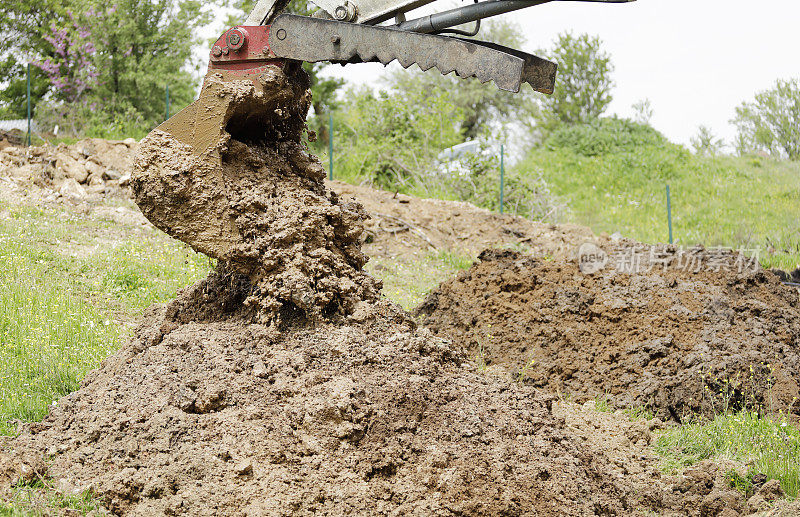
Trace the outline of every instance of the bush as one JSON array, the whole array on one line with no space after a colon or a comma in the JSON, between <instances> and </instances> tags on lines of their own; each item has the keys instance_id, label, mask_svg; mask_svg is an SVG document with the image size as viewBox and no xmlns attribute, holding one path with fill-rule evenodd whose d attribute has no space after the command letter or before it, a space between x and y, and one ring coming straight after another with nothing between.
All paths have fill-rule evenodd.
<instances>
[{"instance_id":1,"label":"bush","mask_svg":"<svg viewBox=\"0 0 800 517\"><path fill-rule=\"evenodd\" d=\"M633 152L642 147L651 146L660 147L673 145L660 133L650 126L629 120L616 117L596 119L586 124L563 126L552 132L545 142L545 147L550 150L563 149L568 150L583 156L599 156L612 153Z\"/></svg>"},{"instance_id":2,"label":"bush","mask_svg":"<svg viewBox=\"0 0 800 517\"><path fill-rule=\"evenodd\" d=\"M337 179L355 182L364 182L384 188L404 191L411 188L416 179L432 170L436 157L441 150L462 142L462 137L455 121L460 119L459 110L451 101L447 93L437 96L424 96L421 92L413 93L393 94L383 91L376 94L365 88L348 92L348 101L342 113L335 117L334 135L335 171Z\"/></svg>"},{"instance_id":3,"label":"bush","mask_svg":"<svg viewBox=\"0 0 800 517\"><path fill-rule=\"evenodd\" d=\"M96 103L82 102L70 103L45 102L40 104L36 119L39 127L46 133L52 132L57 125L59 129L58 137L73 137L77 138L90 137L122 140L131 137L138 140L144 137L154 127L154 123L146 121L141 113L129 105L118 103L109 103L100 109Z\"/></svg>"},{"instance_id":4,"label":"bush","mask_svg":"<svg viewBox=\"0 0 800 517\"><path fill-rule=\"evenodd\" d=\"M484 153L464 156L460 160L463 173L440 172L421 178L421 182L426 188L426 192L433 192L439 197L445 197L469 202L483 208L499 211L500 207L499 186L499 160L497 156ZM503 207L505 213L522 216L539 221L559 222L567 207L560 203L551 192L540 170L533 169L522 173L507 171L505 178Z\"/></svg>"},{"instance_id":5,"label":"bush","mask_svg":"<svg viewBox=\"0 0 800 517\"><path fill-rule=\"evenodd\" d=\"M700 243L710 246L743 247L751 254L758 254L763 266L794 270L800 263L800 239L796 222L800 216L800 187L797 182L798 164L753 157L705 156L692 154L687 148L671 143L647 126L619 119L602 119L592 124L559 129L545 145L531 150L526 158L515 166L516 171L542 170L545 180L555 195L569 205L572 222L590 226L595 232L620 233L627 237L649 243L664 242L668 239L665 187L669 183L671 190L673 235L676 244L689 246Z\"/></svg>"}]
</instances>

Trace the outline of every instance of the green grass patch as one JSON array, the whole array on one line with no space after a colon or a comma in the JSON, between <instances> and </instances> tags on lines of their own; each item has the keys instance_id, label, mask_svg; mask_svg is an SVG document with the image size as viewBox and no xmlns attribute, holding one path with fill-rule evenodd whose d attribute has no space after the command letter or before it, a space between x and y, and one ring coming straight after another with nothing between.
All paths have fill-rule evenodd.
<instances>
[{"instance_id":1,"label":"green grass patch","mask_svg":"<svg viewBox=\"0 0 800 517\"><path fill-rule=\"evenodd\" d=\"M649 420L653 419L655 415L653 413L650 409L644 406L633 406L625 409L623 411L628 417L630 421L645 420Z\"/></svg>"},{"instance_id":2,"label":"green grass patch","mask_svg":"<svg viewBox=\"0 0 800 517\"><path fill-rule=\"evenodd\" d=\"M54 515L99 515L100 505L91 492L87 491L77 495L67 495L57 490L47 482L40 480L35 482L17 486L9 500L0 503L0 517L34 517Z\"/></svg>"},{"instance_id":3,"label":"green grass patch","mask_svg":"<svg viewBox=\"0 0 800 517\"><path fill-rule=\"evenodd\" d=\"M448 250L442 250L437 252L425 254L421 253L417 260L392 260L380 257L371 257L366 266L368 273L383 282L383 294L387 297L407 310L411 310L422 302L427 294L445 280L451 277L459 271L469 268L475 259L462 253Z\"/></svg>"},{"instance_id":4,"label":"green grass patch","mask_svg":"<svg viewBox=\"0 0 800 517\"><path fill-rule=\"evenodd\" d=\"M65 211L0 204L0 434L12 434L15 428L14 420L40 420L58 398L76 389L85 374L116 349L128 333L128 326L145 306L172 298L178 289L204 276L210 267L208 259L155 230L118 224L111 221L78 216Z\"/></svg>"},{"instance_id":5,"label":"green grass patch","mask_svg":"<svg viewBox=\"0 0 800 517\"><path fill-rule=\"evenodd\" d=\"M599 412L613 413L615 408L610 404L608 395L599 396L599 395L594 398L595 406L595 410Z\"/></svg>"},{"instance_id":6,"label":"green grass patch","mask_svg":"<svg viewBox=\"0 0 800 517\"><path fill-rule=\"evenodd\" d=\"M517 175L538 178L541 171L553 194L568 203L571 221L591 227L596 232L619 232L624 236L648 243L666 242L668 238L665 189L667 184L671 186L674 236L676 244L690 246L696 244L761 250L759 255L763 266L793 269L800 264L800 164L755 157L706 157L694 155L684 148L669 142L649 128L624 121L602 125L574 128L555 134L541 147L532 151L514 170Z\"/></svg>"},{"instance_id":7,"label":"green grass patch","mask_svg":"<svg viewBox=\"0 0 800 517\"><path fill-rule=\"evenodd\" d=\"M450 250L442 250L433 256L446 266L454 270L465 270L470 268L476 260L472 257L458 252L454 252Z\"/></svg>"},{"instance_id":8,"label":"green grass patch","mask_svg":"<svg viewBox=\"0 0 800 517\"><path fill-rule=\"evenodd\" d=\"M43 417L49 404L78 387L79 380L114 348L118 335L117 326L111 324L109 317L76 296L52 275L44 261L32 261L28 256L5 249L0 254L0 432L7 433L12 430L8 421L12 419L37 420Z\"/></svg>"},{"instance_id":9,"label":"green grass patch","mask_svg":"<svg viewBox=\"0 0 800 517\"><path fill-rule=\"evenodd\" d=\"M777 479L788 497L796 498L800 489L800 430L783 417L769 418L747 411L734 414L720 415L710 422L687 424L668 431L657 439L656 450L663 458L663 469L669 473L677 472L704 459L727 458L750 464L753 472L766 475L768 479ZM746 489L746 480L734 480L739 485Z\"/></svg>"}]
</instances>

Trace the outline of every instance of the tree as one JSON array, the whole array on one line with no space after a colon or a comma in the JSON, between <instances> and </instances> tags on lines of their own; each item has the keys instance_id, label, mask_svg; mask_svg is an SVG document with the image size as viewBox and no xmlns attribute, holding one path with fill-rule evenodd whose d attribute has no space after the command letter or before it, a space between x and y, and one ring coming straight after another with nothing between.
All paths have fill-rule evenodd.
<instances>
[{"instance_id":1,"label":"tree","mask_svg":"<svg viewBox=\"0 0 800 517\"><path fill-rule=\"evenodd\" d=\"M445 76L440 75L436 69L425 72L415 69L405 70L402 69L388 73L384 81L389 89L411 96L422 94L430 96L437 96L447 91L452 103L459 107L462 117L457 123L465 139L475 139L488 130L492 123L511 115L518 119L519 113L528 113L531 107L532 90L527 86L518 94L500 90L492 83L483 84L474 79L462 79L452 74ZM500 19L484 22L480 38L514 48L521 48L526 42L521 29L517 24Z\"/></svg>"},{"instance_id":2,"label":"tree","mask_svg":"<svg viewBox=\"0 0 800 517\"><path fill-rule=\"evenodd\" d=\"M725 146L725 143L723 139L716 138L710 128L701 124L698 129L698 133L690 139L690 143L695 150L695 153L699 155L710 156L714 156L720 154Z\"/></svg>"},{"instance_id":3,"label":"tree","mask_svg":"<svg viewBox=\"0 0 800 517\"><path fill-rule=\"evenodd\" d=\"M38 0L34 2L27 0L4 0L0 5L0 74L6 87L0 92L0 116L14 118L24 118L26 114L27 80L27 64L35 60L55 56L43 50L51 47L44 37L52 25L62 25L70 8L74 7L76 3L70 0ZM31 102L34 113L39 102L50 91L50 83L44 72L35 66L31 68Z\"/></svg>"},{"instance_id":4,"label":"tree","mask_svg":"<svg viewBox=\"0 0 800 517\"><path fill-rule=\"evenodd\" d=\"M191 63L193 47L200 41L195 30L211 18L198 0L118 0L110 7L106 8L93 35L97 42L96 67L101 73L95 99L120 114L134 110L148 127L162 122L165 110L165 88L169 85L171 101L177 110L193 101L197 92L197 80L187 65ZM202 65L195 62L195 71Z\"/></svg>"},{"instance_id":5,"label":"tree","mask_svg":"<svg viewBox=\"0 0 800 517\"><path fill-rule=\"evenodd\" d=\"M337 177L347 177L351 179L366 180L383 188L404 189L410 184L420 182L435 169L434 162L441 149L452 146L464 140L454 120L460 120L460 108L453 103L451 93L446 91L433 96L418 90L410 92L374 92L367 87L348 89L344 109L336 116L337 155L342 157L337 169ZM454 114L453 119L440 117L442 113Z\"/></svg>"},{"instance_id":6,"label":"tree","mask_svg":"<svg viewBox=\"0 0 800 517\"><path fill-rule=\"evenodd\" d=\"M778 80L772 89L757 93L753 102L745 102L736 109L736 116L730 121L737 127L738 133L735 144L738 154L747 154L762 151L792 160L800 160L800 82L797 78L788 80Z\"/></svg>"},{"instance_id":7,"label":"tree","mask_svg":"<svg viewBox=\"0 0 800 517\"><path fill-rule=\"evenodd\" d=\"M51 23L50 27L43 37L50 45L52 49L52 55L34 63L46 76L57 98L69 103L74 103L80 101L84 94L97 85L98 72L93 61L96 51L89 20L98 14L91 8L84 16L77 17L71 11L67 11L69 22L61 27L57 27L55 23Z\"/></svg>"},{"instance_id":8,"label":"tree","mask_svg":"<svg viewBox=\"0 0 800 517\"><path fill-rule=\"evenodd\" d=\"M190 68L193 48L198 42L197 28L209 20L209 14L199 0L117 0L112 3L102 3L98 0L44 0L33 2L26 0L11 0L0 7L0 32L3 36L0 51L4 57L3 67L13 73L5 90L0 95L0 104L11 112L19 103L19 95L24 86L24 66L28 61L37 65L34 80L34 102L37 118L52 124L78 128L80 133L95 136L141 136L163 120L165 104L164 93L166 85L170 87L171 101L177 109L191 102L196 95L197 81Z\"/></svg>"},{"instance_id":9,"label":"tree","mask_svg":"<svg viewBox=\"0 0 800 517\"><path fill-rule=\"evenodd\" d=\"M583 34L576 36L569 32L558 35L551 50L541 50L541 54L559 65L554 94L541 99L542 111L539 124L546 133L563 124L568 125L586 123L601 116L613 98L611 93L614 83L611 77L614 68L609 54L602 50L602 43L599 37Z\"/></svg>"}]
</instances>

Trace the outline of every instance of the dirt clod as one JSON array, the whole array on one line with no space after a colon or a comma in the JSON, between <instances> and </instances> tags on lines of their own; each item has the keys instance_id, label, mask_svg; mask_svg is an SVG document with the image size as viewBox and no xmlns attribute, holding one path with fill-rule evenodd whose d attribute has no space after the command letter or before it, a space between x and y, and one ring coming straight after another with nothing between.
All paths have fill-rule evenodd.
<instances>
[{"instance_id":1,"label":"dirt clod","mask_svg":"<svg viewBox=\"0 0 800 517\"><path fill-rule=\"evenodd\" d=\"M363 227L359 222L367 216L357 203L342 202L324 187L325 170L300 142L301 123L309 107L308 79L300 68L288 76L276 68L270 90L259 88L249 81L222 81L211 75L205 87L214 89L213 101L230 105L220 122L224 126L202 130L221 132L222 136L200 154L173 134L156 129L141 142L134 164L132 186L137 202L145 215L156 226L200 251L219 260L220 277L235 275L244 282L245 306L252 308L251 315L264 321L276 321L288 314L318 317L340 312L351 313L358 300L376 300L380 285L361 271L367 259L359 248ZM241 112L246 109L255 117L263 116L261 136L243 134ZM254 140L258 143L246 144L236 138Z\"/></svg>"}]
</instances>

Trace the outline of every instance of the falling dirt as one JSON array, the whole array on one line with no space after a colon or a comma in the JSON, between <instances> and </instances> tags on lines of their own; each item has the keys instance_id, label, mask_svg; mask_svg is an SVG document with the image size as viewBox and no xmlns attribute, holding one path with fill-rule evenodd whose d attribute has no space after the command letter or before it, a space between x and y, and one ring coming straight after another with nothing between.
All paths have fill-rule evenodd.
<instances>
[{"instance_id":1,"label":"falling dirt","mask_svg":"<svg viewBox=\"0 0 800 517\"><path fill-rule=\"evenodd\" d=\"M582 273L575 262L541 260L508 250L483 252L477 264L432 292L416 311L436 334L460 344L470 355L489 364L503 364L531 385L582 400L607 396L617 407L648 406L665 419L680 421L689 416L739 408L744 404L800 414L798 386L800 367L800 304L797 290L782 285L774 274L765 270L733 271L662 267L630 274L607 268L591 275Z\"/></svg>"},{"instance_id":2,"label":"falling dirt","mask_svg":"<svg viewBox=\"0 0 800 517\"><path fill-rule=\"evenodd\" d=\"M300 126L308 104L307 78L299 71L271 70L264 94L235 83L207 84L213 93L254 108L268 126L258 138L240 133L242 126L229 120L217 141L196 158L187 143L157 130L141 144L131 184L144 214L158 227L219 260L216 270L165 306L152 308L131 340L84 380L80 389L57 402L42 421L25 425L20 435L4 442L0 462L0 487L6 495L15 485L43 479L68 494L90 491L114 514L125 515L455 515L608 515L632 513L641 506L606 468L606 458L587 452L552 410L552 398L483 373L447 340L436 338L391 303L378 298L379 285L361 270L365 260L360 250L363 210L325 190L320 164L300 145Z\"/></svg>"},{"instance_id":3,"label":"falling dirt","mask_svg":"<svg viewBox=\"0 0 800 517\"><path fill-rule=\"evenodd\" d=\"M157 129L141 142L132 177L132 190L143 213L154 225L199 251L219 260L219 270L245 277L253 285L243 304L252 308L251 318L275 322L283 314L297 312L312 318L339 312L351 313L358 302L376 300L381 286L361 270L367 259L359 248L363 227L358 223L367 216L356 203L340 202L335 194L324 188L325 171L299 140L310 101L307 78L301 68L293 68L288 75L276 67L269 71L267 87L259 88L253 81L223 81L211 73L199 102L221 103L225 108L215 127L181 127L181 131L206 131L220 136L207 141L200 153L175 137L182 134ZM262 119L264 114L273 116L271 124ZM169 130L181 123L172 121Z\"/></svg>"}]
</instances>

